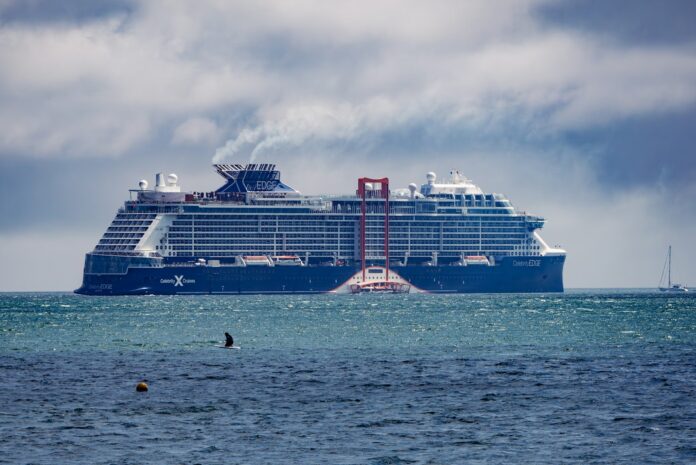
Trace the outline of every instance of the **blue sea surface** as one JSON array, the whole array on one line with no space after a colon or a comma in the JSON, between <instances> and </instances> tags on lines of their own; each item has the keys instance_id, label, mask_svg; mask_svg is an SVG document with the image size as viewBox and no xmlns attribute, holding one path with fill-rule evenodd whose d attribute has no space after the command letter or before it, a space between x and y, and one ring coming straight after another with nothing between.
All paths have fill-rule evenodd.
<instances>
[{"instance_id":1,"label":"blue sea surface","mask_svg":"<svg viewBox=\"0 0 696 465\"><path fill-rule=\"evenodd\" d=\"M592 290L543 295L449 295L89 297L66 294L0 294L0 464L306 464L605 463L609 464L696 463L696 294L669 295L638 291ZM219 349L225 330L233 334L241 350ZM135 384L146 379L150 392L136 393Z\"/></svg>"}]
</instances>

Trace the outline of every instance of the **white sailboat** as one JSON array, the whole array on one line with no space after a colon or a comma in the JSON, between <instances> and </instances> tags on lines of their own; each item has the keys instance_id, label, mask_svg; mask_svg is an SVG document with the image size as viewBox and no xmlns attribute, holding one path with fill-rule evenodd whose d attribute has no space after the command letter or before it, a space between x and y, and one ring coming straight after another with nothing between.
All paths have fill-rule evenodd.
<instances>
[{"instance_id":1,"label":"white sailboat","mask_svg":"<svg viewBox=\"0 0 696 465\"><path fill-rule=\"evenodd\" d=\"M684 292L688 292L688 288L683 285L675 283L676 284L672 284L671 279L671 261L672 249L671 244L668 249L667 265L668 273L668 278L667 287L662 287L662 284L664 276L665 267L663 265L663 269L659 285L659 290L663 292L677 293Z\"/></svg>"}]
</instances>

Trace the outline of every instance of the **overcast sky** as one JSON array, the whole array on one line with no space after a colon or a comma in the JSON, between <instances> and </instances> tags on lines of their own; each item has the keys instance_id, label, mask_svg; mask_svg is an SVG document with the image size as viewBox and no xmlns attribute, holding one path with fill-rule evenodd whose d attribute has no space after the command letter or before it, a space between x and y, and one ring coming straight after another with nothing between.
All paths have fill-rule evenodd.
<instances>
[{"instance_id":1,"label":"overcast sky","mask_svg":"<svg viewBox=\"0 0 696 465\"><path fill-rule=\"evenodd\" d=\"M696 2L690 1L409 1L128 1L0 1L0 290L71 290L80 286L84 253L92 249L132 187L157 171L176 172L186 190L212 190L222 183L210 166L214 161L277 163L286 182L304 193L345 193L354 190L357 176L389 177L396 187L423 181L425 172L459 169L486 191L504 193L520 208L548 219L541 236L568 249L565 277L567 287L656 287L669 243L674 247L673 273L679 280L696 285Z\"/></svg>"}]
</instances>

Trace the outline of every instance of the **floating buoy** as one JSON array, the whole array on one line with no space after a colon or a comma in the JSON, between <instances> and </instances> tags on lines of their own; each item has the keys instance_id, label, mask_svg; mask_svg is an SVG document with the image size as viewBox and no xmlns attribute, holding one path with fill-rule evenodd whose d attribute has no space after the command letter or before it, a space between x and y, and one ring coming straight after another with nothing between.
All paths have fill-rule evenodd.
<instances>
[{"instance_id":1,"label":"floating buoy","mask_svg":"<svg viewBox=\"0 0 696 465\"><path fill-rule=\"evenodd\" d=\"M136 391L139 392L147 392L148 390L148 385L144 382L139 382L136 386Z\"/></svg>"}]
</instances>

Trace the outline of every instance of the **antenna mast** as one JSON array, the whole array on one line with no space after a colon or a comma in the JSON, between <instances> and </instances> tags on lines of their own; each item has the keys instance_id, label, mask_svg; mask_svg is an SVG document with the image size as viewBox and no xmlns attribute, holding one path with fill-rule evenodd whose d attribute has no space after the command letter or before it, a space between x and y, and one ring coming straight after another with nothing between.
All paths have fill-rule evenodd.
<instances>
[{"instance_id":1,"label":"antenna mast","mask_svg":"<svg viewBox=\"0 0 696 465\"><path fill-rule=\"evenodd\" d=\"M668 254L668 264L669 262L668 269L668 288L671 288L671 256L672 248L670 244Z\"/></svg>"}]
</instances>

